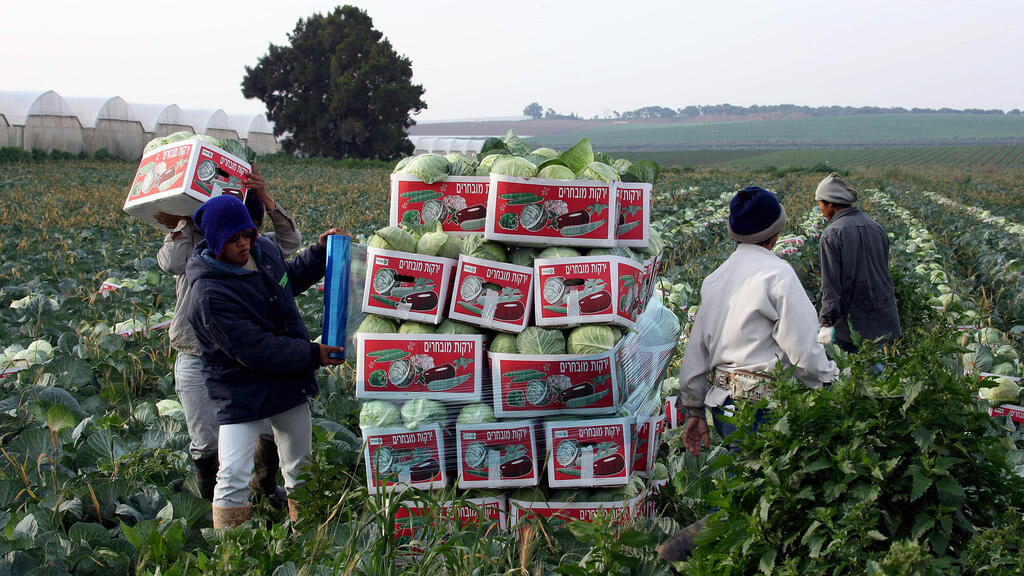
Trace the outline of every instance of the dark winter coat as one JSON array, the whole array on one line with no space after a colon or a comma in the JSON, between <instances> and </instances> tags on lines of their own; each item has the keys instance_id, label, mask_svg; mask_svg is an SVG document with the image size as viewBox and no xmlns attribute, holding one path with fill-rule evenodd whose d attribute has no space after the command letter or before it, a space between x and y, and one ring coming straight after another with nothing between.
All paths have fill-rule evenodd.
<instances>
[{"instance_id":1,"label":"dark winter coat","mask_svg":"<svg viewBox=\"0 0 1024 576\"><path fill-rule=\"evenodd\" d=\"M217 420L221 425L257 420L284 412L303 403L318 392L314 371L320 364L319 346L312 342L293 298L324 277L326 249L316 244L286 263L279 247L269 239L258 237L253 243L250 253L258 271L251 271L216 260L204 241L198 244L186 267L186 274L191 285L192 311L189 319L198 338L210 398L217 404Z\"/></svg>"},{"instance_id":2,"label":"dark winter coat","mask_svg":"<svg viewBox=\"0 0 1024 576\"><path fill-rule=\"evenodd\" d=\"M848 349L853 346L849 324L866 339L882 338L885 343L902 335L894 289L889 272L889 240L886 232L882 226L854 206L836 213L821 234L819 248L822 274L821 285L821 304L819 318L821 326L835 326L835 340Z\"/></svg>"}]
</instances>

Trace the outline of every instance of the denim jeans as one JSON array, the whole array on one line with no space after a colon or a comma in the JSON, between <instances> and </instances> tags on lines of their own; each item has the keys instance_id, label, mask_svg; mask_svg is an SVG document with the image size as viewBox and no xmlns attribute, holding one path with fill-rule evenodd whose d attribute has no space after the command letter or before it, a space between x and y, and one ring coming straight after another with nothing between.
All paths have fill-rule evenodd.
<instances>
[{"instance_id":1,"label":"denim jeans","mask_svg":"<svg viewBox=\"0 0 1024 576\"><path fill-rule=\"evenodd\" d=\"M728 441L728 437L735 433L738 427L734 424L725 420L724 418L732 415L735 411L735 407L731 397L727 397L722 406L711 408L713 424L717 432L722 439ZM760 425L766 424L770 411L766 409L758 409L756 413L751 433L756 432ZM737 452L738 446L733 442L727 442L728 448L730 452Z\"/></svg>"},{"instance_id":2,"label":"denim jeans","mask_svg":"<svg viewBox=\"0 0 1024 576\"><path fill-rule=\"evenodd\" d=\"M220 463L214 495L213 505L222 508L245 506L249 501L249 484L253 469L253 459L257 441L266 424L270 425L277 445L286 492L290 492L298 483L297 479L311 452L312 425L309 403L305 403L265 419L233 424L225 424L220 427L219 448Z\"/></svg>"}]
</instances>

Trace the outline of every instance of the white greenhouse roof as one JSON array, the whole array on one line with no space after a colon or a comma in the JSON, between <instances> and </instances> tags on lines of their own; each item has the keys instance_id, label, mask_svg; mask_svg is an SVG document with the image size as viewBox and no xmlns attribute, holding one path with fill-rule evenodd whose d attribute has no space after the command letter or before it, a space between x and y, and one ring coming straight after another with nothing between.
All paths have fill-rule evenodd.
<instances>
[{"instance_id":1,"label":"white greenhouse roof","mask_svg":"<svg viewBox=\"0 0 1024 576\"><path fill-rule=\"evenodd\" d=\"M447 153L456 152L464 154L477 153L481 151L485 141L481 139L475 139L452 137L416 136L409 136L408 139L413 143L415 150L425 150L428 152L434 152Z\"/></svg>"},{"instance_id":2,"label":"white greenhouse roof","mask_svg":"<svg viewBox=\"0 0 1024 576\"><path fill-rule=\"evenodd\" d=\"M185 115L190 121L190 125L194 127L197 133L205 134L210 130L234 130L227 115L222 109L212 110L184 109L183 111Z\"/></svg>"},{"instance_id":3,"label":"white greenhouse roof","mask_svg":"<svg viewBox=\"0 0 1024 576\"><path fill-rule=\"evenodd\" d=\"M28 116L67 116L74 117L75 113L64 99L54 91L34 91L0 92L0 114L4 115L10 125L25 125Z\"/></svg>"},{"instance_id":4,"label":"white greenhouse roof","mask_svg":"<svg viewBox=\"0 0 1024 576\"><path fill-rule=\"evenodd\" d=\"M174 104L169 105L157 104L152 104L130 103L132 109L137 115L145 130L151 132L155 132L157 125L163 124L178 125L192 127L192 125L180 107Z\"/></svg>"},{"instance_id":5,"label":"white greenhouse roof","mask_svg":"<svg viewBox=\"0 0 1024 576\"><path fill-rule=\"evenodd\" d=\"M273 134L273 124L268 121L264 114L243 114L239 115L229 115L229 120L232 127L241 138L248 138L249 133L258 133Z\"/></svg>"},{"instance_id":6,"label":"white greenhouse roof","mask_svg":"<svg viewBox=\"0 0 1024 576\"><path fill-rule=\"evenodd\" d=\"M134 122L141 122L130 105L120 97L116 96L112 98L67 98L66 100L78 118L82 126L86 128L94 128L99 120L116 120Z\"/></svg>"}]
</instances>

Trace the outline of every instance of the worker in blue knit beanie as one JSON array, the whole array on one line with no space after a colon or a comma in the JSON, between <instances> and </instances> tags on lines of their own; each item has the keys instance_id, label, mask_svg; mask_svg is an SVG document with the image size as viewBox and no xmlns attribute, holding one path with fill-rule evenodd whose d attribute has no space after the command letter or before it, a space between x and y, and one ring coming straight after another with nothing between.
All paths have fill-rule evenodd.
<instances>
[{"instance_id":1,"label":"worker in blue knit beanie","mask_svg":"<svg viewBox=\"0 0 1024 576\"><path fill-rule=\"evenodd\" d=\"M316 243L286 262L278 244L259 235L245 204L232 196L219 196L205 202L192 217L205 236L188 262L186 274L191 286L191 312L190 321L198 339L209 398L217 406L219 468L213 498L214 528L235 527L250 518L249 487L257 441L266 421L276 438L291 520L298 519L298 503L290 497L311 452L312 431L309 398L319 393L314 372L321 366L342 364L343 348L312 342L293 298L324 277L328 236L345 233L336 227L320 235Z\"/></svg>"}]
</instances>

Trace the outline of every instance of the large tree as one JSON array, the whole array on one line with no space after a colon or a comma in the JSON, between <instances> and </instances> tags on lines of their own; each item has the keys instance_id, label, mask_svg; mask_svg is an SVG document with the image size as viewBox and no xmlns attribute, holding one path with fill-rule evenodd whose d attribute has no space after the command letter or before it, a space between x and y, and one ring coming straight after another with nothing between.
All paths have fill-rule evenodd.
<instances>
[{"instance_id":1,"label":"large tree","mask_svg":"<svg viewBox=\"0 0 1024 576\"><path fill-rule=\"evenodd\" d=\"M372 20L363 10L346 4L327 15L316 14L298 22L286 46L270 45L268 53L260 59L255 67L246 67L242 87L244 97L261 99L266 105L269 119L275 122L275 135L289 134L281 141L285 151L306 155L328 157L391 158L412 152L413 147L406 137L406 129L415 123L410 115L425 108L422 86L412 84L411 60L398 54L380 32L373 28Z\"/></svg>"}]
</instances>

